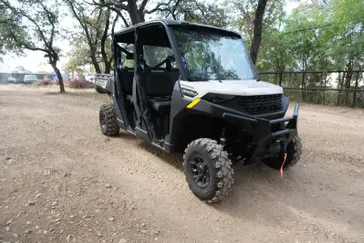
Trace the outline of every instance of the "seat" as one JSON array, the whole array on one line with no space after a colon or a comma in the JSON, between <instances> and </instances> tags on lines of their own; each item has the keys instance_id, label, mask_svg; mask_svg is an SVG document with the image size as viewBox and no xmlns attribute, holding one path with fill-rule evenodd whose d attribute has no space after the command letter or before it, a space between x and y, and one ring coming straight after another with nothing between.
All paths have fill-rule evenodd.
<instances>
[{"instance_id":1,"label":"seat","mask_svg":"<svg viewBox=\"0 0 364 243\"><path fill-rule=\"evenodd\" d=\"M131 95L132 93L132 89L134 74L134 69L129 68L127 69L123 69L119 71L119 77L121 80L122 86L124 90L125 94Z\"/></svg>"},{"instance_id":2,"label":"seat","mask_svg":"<svg viewBox=\"0 0 364 243\"><path fill-rule=\"evenodd\" d=\"M169 100L163 99L165 100L152 99L148 99L148 102L150 106L153 110L159 114L165 114L169 113L171 105L171 101Z\"/></svg>"},{"instance_id":3,"label":"seat","mask_svg":"<svg viewBox=\"0 0 364 243\"><path fill-rule=\"evenodd\" d=\"M133 105L132 98L132 89L134 74L134 69L130 68L127 68L123 69L117 69L118 73L125 96L126 97L127 105Z\"/></svg>"},{"instance_id":4,"label":"seat","mask_svg":"<svg viewBox=\"0 0 364 243\"><path fill-rule=\"evenodd\" d=\"M171 96L173 88L173 84L171 76L169 72L164 68L154 68L149 70L149 72L145 74L146 82L146 93L149 105L151 109L160 115L164 115L169 113L171 105Z\"/></svg>"}]
</instances>

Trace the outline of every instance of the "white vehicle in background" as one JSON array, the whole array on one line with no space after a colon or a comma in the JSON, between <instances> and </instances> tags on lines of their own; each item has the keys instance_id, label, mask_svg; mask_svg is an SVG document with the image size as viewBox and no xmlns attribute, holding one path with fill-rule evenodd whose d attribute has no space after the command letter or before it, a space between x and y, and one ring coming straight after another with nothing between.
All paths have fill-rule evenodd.
<instances>
[{"instance_id":1,"label":"white vehicle in background","mask_svg":"<svg viewBox=\"0 0 364 243\"><path fill-rule=\"evenodd\" d=\"M38 79L36 75L30 74L32 75L25 75L23 79L23 83L28 84L30 84L36 82Z\"/></svg>"},{"instance_id":2,"label":"white vehicle in background","mask_svg":"<svg viewBox=\"0 0 364 243\"><path fill-rule=\"evenodd\" d=\"M18 82L17 79L11 76L7 78L7 83L11 83L16 84Z\"/></svg>"}]
</instances>

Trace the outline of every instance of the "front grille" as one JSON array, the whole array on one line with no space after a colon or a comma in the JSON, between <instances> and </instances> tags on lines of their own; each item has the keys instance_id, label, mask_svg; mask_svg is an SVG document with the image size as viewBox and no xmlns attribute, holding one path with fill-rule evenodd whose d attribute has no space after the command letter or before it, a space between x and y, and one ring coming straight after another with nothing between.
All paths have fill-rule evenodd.
<instances>
[{"instance_id":1,"label":"front grille","mask_svg":"<svg viewBox=\"0 0 364 243\"><path fill-rule=\"evenodd\" d=\"M275 95L268 95L252 96L248 96L238 97L238 103L240 108L245 112L251 115L257 115L270 113L277 112L282 110L282 105L281 94L277 94Z\"/></svg>"}]
</instances>

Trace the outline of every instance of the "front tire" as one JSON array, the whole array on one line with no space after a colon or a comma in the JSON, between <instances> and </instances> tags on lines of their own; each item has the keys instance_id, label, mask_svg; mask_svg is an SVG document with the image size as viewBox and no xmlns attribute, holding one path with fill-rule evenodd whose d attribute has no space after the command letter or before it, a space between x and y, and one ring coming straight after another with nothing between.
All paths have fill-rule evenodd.
<instances>
[{"instance_id":1,"label":"front tire","mask_svg":"<svg viewBox=\"0 0 364 243\"><path fill-rule=\"evenodd\" d=\"M286 150L287 154L286 163L285 161L284 168L286 168L291 167L297 164L298 160L299 161L302 154L302 148L303 148L300 137L297 134L287 146ZM277 156L279 157L269 158L265 159L264 162L266 165L274 169L280 169L283 162L283 156Z\"/></svg>"},{"instance_id":2,"label":"front tire","mask_svg":"<svg viewBox=\"0 0 364 243\"><path fill-rule=\"evenodd\" d=\"M190 189L199 199L208 203L216 203L229 194L232 188L234 181L234 172L232 168L232 163L228 157L228 153L224 151L223 146L219 144L214 140L206 138L203 138L192 141L185 150L184 159L184 172Z\"/></svg>"},{"instance_id":3,"label":"front tire","mask_svg":"<svg viewBox=\"0 0 364 243\"><path fill-rule=\"evenodd\" d=\"M102 133L107 136L115 136L119 134L120 130L120 129L117 123L117 119L114 106L113 104L104 104L100 107L99 116L99 122Z\"/></svg>"}]
</instances>

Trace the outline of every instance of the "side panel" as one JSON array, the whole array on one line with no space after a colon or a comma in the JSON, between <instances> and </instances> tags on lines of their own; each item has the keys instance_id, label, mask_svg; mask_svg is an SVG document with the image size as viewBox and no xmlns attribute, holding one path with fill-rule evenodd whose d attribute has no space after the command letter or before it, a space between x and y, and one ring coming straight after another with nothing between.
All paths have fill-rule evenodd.
<instances>
[{"instance_id":1,"label":"side panel","mask_svg":"<svg viewBox=\"0 0 364 243\"><path fill-rule=\"evenodd\" d=\"M178 125L179 126L183 124L179 124L180 118L180 117L183 112L182 112L189 103L191 102L192 98L184 98L182 95L180 85L180 81L176 81L175 85L173 89L171 100L170 116L169 121L169 133L165 138L165 144L164 146L166 151L170 152L174 152L177 148L175 146L176 141L177 137L177 135L176 137Z\"/></svg>"}]
</instances>

